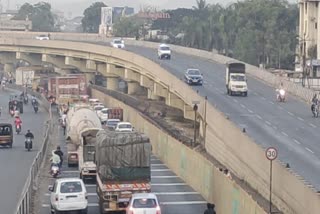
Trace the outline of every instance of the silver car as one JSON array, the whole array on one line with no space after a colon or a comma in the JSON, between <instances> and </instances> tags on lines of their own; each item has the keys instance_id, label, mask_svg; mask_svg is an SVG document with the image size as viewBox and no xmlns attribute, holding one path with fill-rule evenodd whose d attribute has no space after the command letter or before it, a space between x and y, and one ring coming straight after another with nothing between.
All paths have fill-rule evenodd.
<instances>
[{"instance_id":1,"label":"silver car","mask_svg":"<svg viewBox=\"0 0 320 214\"><path fill-rule=\"evenodd\" d=\"M200 73L199 69L188 69L185 74L185 79L186 83L188 83L190 85L203 85L203 75Z\"/></svg>"}]
</instances>

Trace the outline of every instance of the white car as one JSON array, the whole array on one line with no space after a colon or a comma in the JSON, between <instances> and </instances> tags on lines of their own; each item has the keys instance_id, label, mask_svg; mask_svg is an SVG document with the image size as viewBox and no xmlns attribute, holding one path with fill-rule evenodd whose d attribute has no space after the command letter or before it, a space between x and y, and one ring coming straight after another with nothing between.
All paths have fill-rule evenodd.
<instances>
[{"instance_id":1,"label":"white car","mask_svg":"<svg viewBox=\"0 0 320 214\"><path fill-rule=\"evenodd\" d=\"M40 40L50 40L48 36L46 35L40 35L35 37L37 38L35 39Z\"/></svg>"},{"instance_id":2,"label":"white car","mask_svg":"<svg viewBox=\"0 0 320 214\"><path fill-rule=\"evenodd\" d=\"M86 188L82 180L78 178L62 178L56 180L53 186L49 186L49 190L51 193L50 197L51 213L54 214L67 211L77 211L78 213L87 214L88 207L87 192Z\"/></svg>"},{"instance_id":3,"label":"white car","mask_svg":"<svg viewBox=\"0 0 320 214\"><path fill-rule=\"evenodd\" d=\"M108 108L104 108L99 112L101 113L97 115L99 116L101 122L106 122L108 119Z\"/></svg>"},{"instance_id":4,"label":"white car","mask_svg":"<svg viewBox=\"0 0 320 214\"><path fill-rule=\"evenodd\" d=\"M93 98L89 99L89 102L92 107L95 103L100 103L99 99L98 99Z\"/></svg>"},{"instance_id":5,"label":"white car","mask_svg":"<svg viewBox=\"0 0 320 214\"><path fill-rule=\"evenodd\" d=\"M115 130L115 131L122 132L133 132L133 125L132 127L131 123L127 122L119 122L116 127Z\"/></svg>"},{"instance_id":6,"label":"white car","mask_svg":"<svg viewBox=\"0 0 320 214\"><path fill-rule=\"evenodd\" d=\"M137 194L133 194L129 202L129 204L126 210L126 214L161 214L161 209L156 195L152 193L135 193Z\"/></svg>"},{"instance_id":7,"label":"white car","mask_svg":"<svg viewBox=\"0 0 320 214\"><path fill-rule=\"evenodd\" d=\"M98 115L102 112L100 111L106 107L102 105L101 105L97 105L93 107L93 108L97 115Z\"/></svg>"},{"instance_id":8,"label":"white car","mask_svg":"<svg viewBox=\"0 0 320 214\"><path fill-rule=\"evenodd\" d=\"M158 53L158 58L161 59L171 59L171 50L169 46L165 44L161 44L160 46L159 44Z\"/></svg>"},{"instance_id":9,"label":"white car","mask_svg":"<svg viewBox=\"0 0 320 214\"><path fill-rule=\"evenodd\" d=\"M125 48L125 45L123 40L121 39L115 39L111 42L111 46L115 48L120 48L121 49Z\"/></svg>"}]
</instances>

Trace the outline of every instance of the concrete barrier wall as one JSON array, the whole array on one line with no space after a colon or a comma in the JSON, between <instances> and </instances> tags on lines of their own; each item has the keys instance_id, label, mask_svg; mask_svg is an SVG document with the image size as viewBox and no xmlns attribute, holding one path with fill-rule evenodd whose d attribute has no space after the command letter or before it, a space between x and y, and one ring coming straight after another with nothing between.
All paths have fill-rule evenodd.
<instances>
[{"instance_id":1,"label":"concrete barrier wall","mask_svg":"<svg viewBox=\"0 0 320 214\"><path fill-rule=\"evenodd\" d=\"M207 109L207 120L206 148L209 154L210 154L234 172L238 177L242 178L266 198L268 198L268 189L269 181L268 162L265 157L264 152L255 142L243 133L232 123L226 119L224 115L212 106L208 104ZM44 47L43 51L50 52L50 48L55 49L56 53L65 53L80 52L89 58L94 54L104 55L116 59L125 59L137 68L143 73L154 77L155 80L160 80L165 83L170 91L179 95L190 106L193 100L200 100L199 112L204 118L204 98L200 96L189 87L174 76L158 65L147 59L126 51L89 44L82 44L70 42L56 41L49 41L0 39L0 45L10 45L11 50L15 46L32 46L34 50L39 51L36 47L40 48ZM275 162L274 166L275 174L274 181L275 185L274 192L274 203L286 213L303 213L310 214L319 213L320 207L320 198L313 190L309 188L297 177L282 166L280 162Z\"/></svg>"},{"instance_id":2,"label":"concrete barrier wall","mask_svg":"<svg viewBox=\"0 0 320 214\"><path fill-rule=\"evenodd\" d=\"M248 214L265 214L266 212L239 186L233 181L229 179L200 154L185 146L175 139L168 135L137 111L129 106L99 91L92 89L92 96L102 101L108 106L116 106L124 109L124 120L130 121L138 131L146 133L150 138L153 147L153 151L163 162L186 182L202 195L207 201L214 202L217 207L217 213Z\"/></svg>"},{"instance_id":3,"label":"concrete barrier wall","mask_svg":"<svg viewBox=\"0 0 320 214\"><path fill-rule=\"evenodd\" d=\"M247 73L253 77L259 79L272 86L277 87L281 81L282 81L287 91L305 101L309 103L311 101L314 91L311 89L304 88L300 85L298 85L286 79L278 77L271 73L250 64L246 64L247 68ZM231 58L218 54L216 50L210 52L202 50L180 46L175 45L171 45L172 50L176 52L193 56L200 57L214 61L218 63L224 64L230 60L237 61ZM61 40L84 41L89 42L109 42L113 39L98 34L76 33L50 33L52 39ZM29 39L34 38L38 35L47 33L31 32L22 32L2 31L0 36L6 38L27 38ZM123 38L126 40L126 44L131 45L146 47L156 49L160 43L149 42L145 41L138 41L131 38ZM250 82L249 85L250 88Z\"/></svg>"}]
</instances>

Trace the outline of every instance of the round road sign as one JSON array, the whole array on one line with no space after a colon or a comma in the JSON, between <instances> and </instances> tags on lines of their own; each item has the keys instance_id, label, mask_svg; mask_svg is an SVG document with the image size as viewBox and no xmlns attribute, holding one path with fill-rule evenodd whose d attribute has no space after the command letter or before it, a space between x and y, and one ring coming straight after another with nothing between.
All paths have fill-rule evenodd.
<instances>
[{"instance_id":1,"label":"round road sign","mask_svg":"<svg viewBox=\"0 0 320 214\"><path fill-rule=\"evenodd\" d=\"M278 153L276 149L277 148L271 147L269 147L266 151L266 156L268 160L272 161L276 159L278 154Z\"/></svg>"}]
</instances>

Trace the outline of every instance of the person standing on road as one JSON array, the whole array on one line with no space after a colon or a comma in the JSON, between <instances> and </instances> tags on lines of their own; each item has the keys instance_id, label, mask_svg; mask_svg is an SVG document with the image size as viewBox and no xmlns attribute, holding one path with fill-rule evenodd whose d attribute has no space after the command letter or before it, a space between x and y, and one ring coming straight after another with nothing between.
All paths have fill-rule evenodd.
<instances>
[{"instance_id":1,"label":"person standing on road","mask_svg":"<svg viewBox=\"0 0 320 214\"><path fill-rule=\"evenodd\" d=\"M215 209L214 211L215 205L214 204L208 203L207 204L207 210L203 213L206 214L216 214Z\"/></svg>"}]
</instances>

